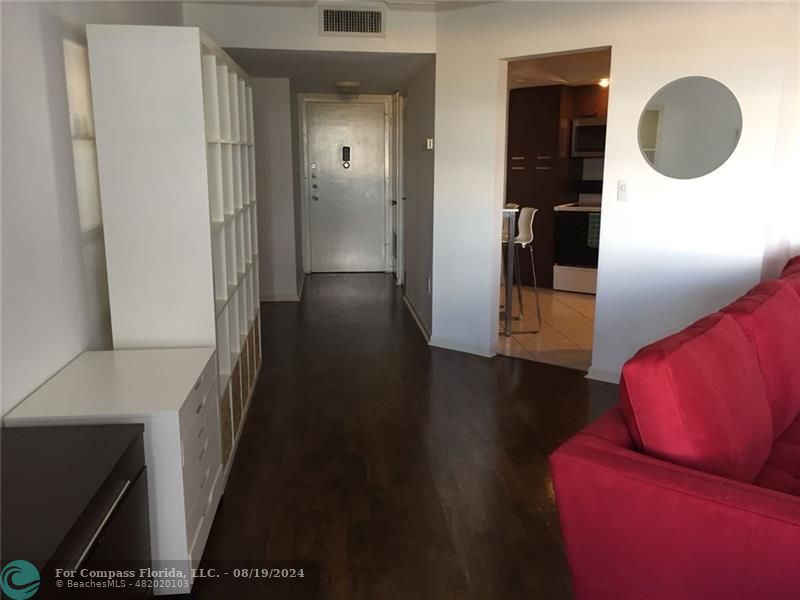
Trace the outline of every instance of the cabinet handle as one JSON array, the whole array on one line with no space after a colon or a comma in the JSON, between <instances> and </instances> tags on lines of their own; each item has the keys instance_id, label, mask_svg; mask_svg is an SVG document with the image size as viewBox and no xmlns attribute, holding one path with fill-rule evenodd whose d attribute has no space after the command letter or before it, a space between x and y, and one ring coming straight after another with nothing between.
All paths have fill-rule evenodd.
<instances>
[{"instance_id":1,"label":"cabinet handle","mask_svg":"<svg viewBox=\"0 0 800 600\"><path fill-rule=\"evenodd\" d=\"M195 385L194 388L195 391L199 389L201 387L204 377L204 376L205 373L200 376Z\"/></svg>"},{"instance_id":2,"label":"cabinet handle","mask_svg":"<svg viewBox=\"0 0 800 600\"><path fill-rule=\"evenodd\" d=\"M511 160L524 160L525 158L525 156L513 156L512 155Z\"/></svg>"},{"instance_id":3,"label":"cabinet handle","mask_svg":"<svg viewBox=\"0 0 800 600\"><path fill-rule=\"evenodd\" d=\"M204 406L206 398L205 399L205 396L199 404L195 412L195 414L196 414L200 413Z\"/></svg>"},{"instance_id":4,"label":"cabinet handle","mask_svg":"<svg viewBox=\"0 0 800 600\"><path fill-rule=\"evenodd\" d=\"M551 170L552 167L548 166L536 166L536 170Z\"/></svg>"},{"instance_id":5,"label":"cabinet handle","mask_svg":"<svg viewBox=\"0 0 800 600\"><path fill-rule=\"evenodd\" d=\"M207 449L208 445L208 439L206 439L203 447L198 457L198 462L201 461Z\"/></svg>"},{"instance_id":6,"label":"cabinet handle","mask_svg":"<svg viewBox=\"0 0 800 600\"><path fill-rule=\"evenodd\" d=\"M125 480L123 487L106 513L100 524L92 536L90 540L80 555L72 570L77 571L83 563L91 549L101 534L109 520L115 511L118 505L131 485L131 480Z\"/></svg>"},{"instance_id":7,"label":"cabinet handle","mask_svg":"<svg viewBox=\"0 0 800 600\"><path fill-rule=\"evenodd\" d=\"M537 159L541 160L545 160L553 158L551 156L543 155L541 156L537 156Z\"/></svg>"},{"instance_id":8,"label":"cabinet handle","mask_svg":"<svg viewBox=\"0 0 800 600\"><path fill-rule=\"evenodd\" d=\"M514 170L525 170L525 167L523 166L512 166L511 169Z\"/></svg>"}]
</instances>

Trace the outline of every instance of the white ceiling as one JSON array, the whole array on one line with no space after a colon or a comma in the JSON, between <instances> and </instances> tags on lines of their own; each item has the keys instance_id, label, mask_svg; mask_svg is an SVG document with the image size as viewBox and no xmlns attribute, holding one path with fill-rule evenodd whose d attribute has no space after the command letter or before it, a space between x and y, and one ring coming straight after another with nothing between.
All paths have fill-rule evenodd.
<instances>
[{"instance_id":1,"label":"white ceiling","mask_svg":"<svg viewBox=\"0 0 800 600\"><path fill-rule=\"evenodd\" d=\"M406 82L429 60L435 55L429 54L351 52L253 49L245 48L226 48L226 52L252 77L283 77L292 79L296 93L328 93L337 91L334 84L338 81L361 81L360 93L388 94L405 88Z\"/></svg>"},{"instance_id":2,"label":"white ceiling","mask_svg":"<svg viewBox=\"0 0 800 600\"><path fill-rule=\"evenodd\" d=\"M508 85L510 89L525 87L532 87L550 85L584 85L596 83L601 79L609 77L610 69L611 52L609 48L599 49L510 61L508 68Z\"/></svg>"},{"instance_id":3,"label":"white ceiling","mask_svg":"<svg viewBox=\"0 0 800 600\"><path fill-rule=\"evenodd\" d=\"M320 4L384 4L392 8L402 9L447 10L471 6L494 3L503 0L188 0L192 3L238 4L253 5L276 6L314 7Z\"/></svg>"}]
</instances>

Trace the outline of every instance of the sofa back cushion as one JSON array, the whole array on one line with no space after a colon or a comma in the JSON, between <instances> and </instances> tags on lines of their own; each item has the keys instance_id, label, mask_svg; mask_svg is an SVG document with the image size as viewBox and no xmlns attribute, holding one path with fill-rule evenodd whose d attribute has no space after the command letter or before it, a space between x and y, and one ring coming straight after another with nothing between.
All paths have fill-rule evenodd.
<instances>
[{"instance_id":1,"label":"sofa back cushion","mask_svg":"<svg viewBox=\"0 0 800 600\"><path fill-rule=\"evenodd\" d=\"M730 315L715 312L682 331L643 348L623 366L621 385L621 407L634 441L647 454L695 469L745 482L752 482L768 458L773 440L771 415L755 352L741 329Z\"/></svg>"},{"instance_id":2,"label":"sofa back cushion","mask_svg":"<svg viewBox=\"0 0 800 600\"><path fill-rule=\"evenodd\" d=\"M771 408L774 437L780 436L800 414L800 297L787 280L771 280L760 284L723 310L734 317L755 350L764 382L768 402Z\"/></svg>"},{"instance_id":3,"label":"sofa back cushion","mask_svg":"<svg viewBox=\"0 0 800 600\"><path fill-rule=\"evenodd\" d=\"M780 277L785 280L800 294L800 255L789 260Z\"/></svg>"},{"instance_id":4,"label":"sofa back cushion","mask_svg":"<svg viewBox=\"0 0 800 600\"><path fill-rule=\"evenodd\" d=\"M783 270L780 277L784 277L791 276L800 277L800 256L796 256L788 261Z\"/></svg>"}]
</instances>

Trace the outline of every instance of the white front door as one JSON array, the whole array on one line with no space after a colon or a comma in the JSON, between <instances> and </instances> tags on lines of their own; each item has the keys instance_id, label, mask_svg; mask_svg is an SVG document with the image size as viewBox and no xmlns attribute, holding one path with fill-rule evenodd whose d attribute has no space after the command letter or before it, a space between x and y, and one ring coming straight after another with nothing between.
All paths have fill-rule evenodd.
<instances>
[{"instance_id":1,"label":"white front door","mask_svg":"<svg viewBox=\"0 0 800 600\"><path fill-rule=\"evenodd\" d=\"M386 152L386 124L384 103L365 103L311 102L306 104L308 194L311 266L311 272L364 272L385 270Z\"/></svg>"}]
</instances>

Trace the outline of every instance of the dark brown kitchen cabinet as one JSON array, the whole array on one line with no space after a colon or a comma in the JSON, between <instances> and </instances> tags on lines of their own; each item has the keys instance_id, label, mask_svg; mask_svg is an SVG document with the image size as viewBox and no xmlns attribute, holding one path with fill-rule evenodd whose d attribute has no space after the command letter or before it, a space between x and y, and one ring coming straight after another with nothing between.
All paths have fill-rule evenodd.
<instances>
[{"instance_id":1,"label":"dark brown kitchen cabinet","mask_svg":"<svg viewBox=\"0 0 800 600\"><path fill-rule=\"evenodd\" d=\"M569 141L572 111L572 89L565 86L546 86L511 90L509 96L506 201L538 209L534 223L534 242L536 270L539 286L552 288L553 282L554 248L554 207L572 200L570 188ZM524 285L533 285L528 252L521 252L521 274Z\"/></svg>"},{"instance_id":2,"label":"dark brown kitchen cabinet","mask_svg":"<svg viewBox=\"0 0 800 600\"><path fill-rule=\"evenodd\" d=\"M573 104L573 113L575 117L598 117L607 115L608 99L608 88L604 88L597 85L585 85L572 88Z\"/></svg>"}]
</instances>

